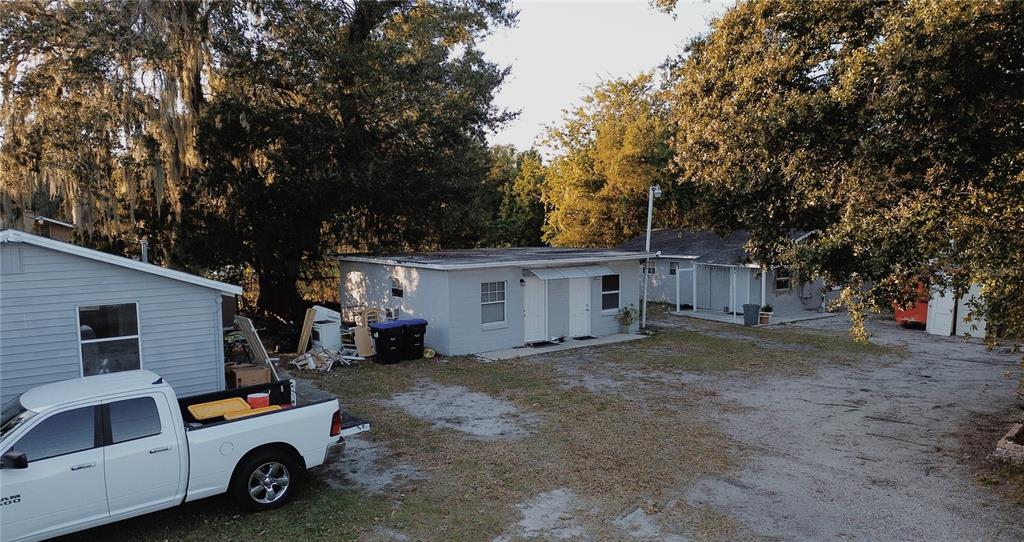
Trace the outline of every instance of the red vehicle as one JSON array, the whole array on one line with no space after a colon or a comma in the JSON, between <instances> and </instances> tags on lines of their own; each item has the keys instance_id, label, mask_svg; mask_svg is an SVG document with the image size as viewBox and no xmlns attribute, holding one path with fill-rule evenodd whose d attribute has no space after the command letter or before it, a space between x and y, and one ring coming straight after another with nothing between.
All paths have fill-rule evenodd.
<instances>
[{"instance_id":1,"label":"red vehicle","mask_svg":"<svg viewBox=\"0 0 1024 542\"><path fill-rule=\"evenodd\" d=\"M893 307L895 321L903 325L925 325L927 321L929 295L923 284L919 283L917 287L918 298L917 302L905 308L901 308L894 302Z\"/></svg>"}]
</instances>

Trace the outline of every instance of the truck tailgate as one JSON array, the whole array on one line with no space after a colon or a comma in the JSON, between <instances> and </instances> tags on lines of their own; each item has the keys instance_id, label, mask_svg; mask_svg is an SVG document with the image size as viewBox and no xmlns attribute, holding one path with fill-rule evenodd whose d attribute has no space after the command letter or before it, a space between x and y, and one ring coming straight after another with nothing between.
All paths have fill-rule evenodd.
<instances>
[{"instance_id":1,"label":"truck tailgate","mask_svg":"<svg viewBox=\"0 0 1024 542\"><path fill-rule=\"evenodd\" d=\"M342 410L342 430L340 436L345 437L351 436L363 432L369 431L371 427L370 422L352 415L346 411Z\"/></svg>"}]
</instances>

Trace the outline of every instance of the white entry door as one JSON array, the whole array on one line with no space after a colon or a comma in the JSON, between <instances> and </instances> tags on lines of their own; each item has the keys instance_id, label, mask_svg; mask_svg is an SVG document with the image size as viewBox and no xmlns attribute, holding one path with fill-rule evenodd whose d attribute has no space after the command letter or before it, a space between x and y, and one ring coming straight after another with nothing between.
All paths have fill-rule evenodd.
<instances>
[{"instance_id":1,"label":"white entry door","mask_svg":"<svg viewBox=\"0 0 1024 542\"><path fill-rule=\"evenodd\" d=\"M589 336L591 332L591 299L592 295L591 286L592 280L588 278L575 278L569 280L569 337L580 337Z\"/></svg>"},{"instance_id":2,"label":"white entry door","mask_svg":"<svg viewBox=\"0 0 1024 542\"><path fill-rule=\"evenodd\" d=\"M952 292L941 291L937 289L933 289L932 294L927 307L927 314L926 331L931 334L945 336L949 336L953 334L955 329L954 314L954 309L957 302Z\"/></svg>"},{"instance_id":3,"label":"white entry door","mask_svg":"<svg viewBox=\"0 0 1024 542\"><path fill-rule=\"evenodd\" d=\"M534 277L526 277L524 289L524 342L528 343L548 340L547 331L546 290L546 282Z\"/></svg>"}]
</instances>

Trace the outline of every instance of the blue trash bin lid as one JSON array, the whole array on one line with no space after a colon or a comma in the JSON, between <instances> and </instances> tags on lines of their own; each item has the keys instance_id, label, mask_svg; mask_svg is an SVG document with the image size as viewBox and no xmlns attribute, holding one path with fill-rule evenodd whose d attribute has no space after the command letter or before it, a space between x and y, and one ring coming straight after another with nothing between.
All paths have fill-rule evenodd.
<instances>
[{"instance_id":1,"label":"blue trash bin lid","mask_svg":"<svg viewBox=\"0 0 1024 542\"><path fill-rule=\"evenodd\" d=\"M389 321L387 322L382 322L370 324L369 327L372 330L377 330L392 329L402 327L406 325L400 321Z\"/></svg>"},{"instance_id":2,"label":"blue trash bin lid","mask_svg":"<svg viewBox=\"0 0 1024 542\"><path fill-rule=\"evenodd\" d=\"M427 325L428 323L426 320L417 318L412 319L398 320L405 325Z\"/></svg>"}]
</instances>

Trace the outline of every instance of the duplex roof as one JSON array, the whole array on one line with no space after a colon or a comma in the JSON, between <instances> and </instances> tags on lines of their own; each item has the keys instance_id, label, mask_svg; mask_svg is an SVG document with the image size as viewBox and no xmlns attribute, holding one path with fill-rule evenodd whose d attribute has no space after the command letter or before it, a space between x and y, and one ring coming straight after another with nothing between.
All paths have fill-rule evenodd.
<instances>
[{"instance_id":1,"label":"duplex roof","mask_svg":"<svg viewBox=\"0 0 1024 542\"><path fill-rule=\"evenodd\" d=\"M749 233L742 229L725 236L707 230L657 229L652 231L650 250L662 253L662 257L691 259L701 263L733 265L745 265L751 263L745 247L749 239ZM616 247L621 250L642 250L645 245L645 236L640 235ZM799 241L807 236L807 232L792 232L792 240Z\"/></svg>"},{"instance_id":2,"label":"duplex roof","mask_svg":"<svg viewBox=\"0 0 1024 542\"><path fill-rule=\"evenodd\" d=\"M4 229L0 231L0 243L20 242L115 265L176 280L201 286L236 296L244 291L238 286L217 281L139 261L39 236L16 230Z\"/></svg>"},{"instance_id":3,"label":"duplex roof","mask_svg":"<svg viewBox=\"0 0 1024 542\"><path fill-rule=\"evenodd\" d=\"M563 265L580 265L647 258L651 255L643 251L610 249L590 249L543 247L527 247L525 248L485 248L423 252L406 252L387 255L355 254L343 254L338 256L338 260L441 270L461 270L506 267L541 267Z\"/></svg>"}]
</instances>

